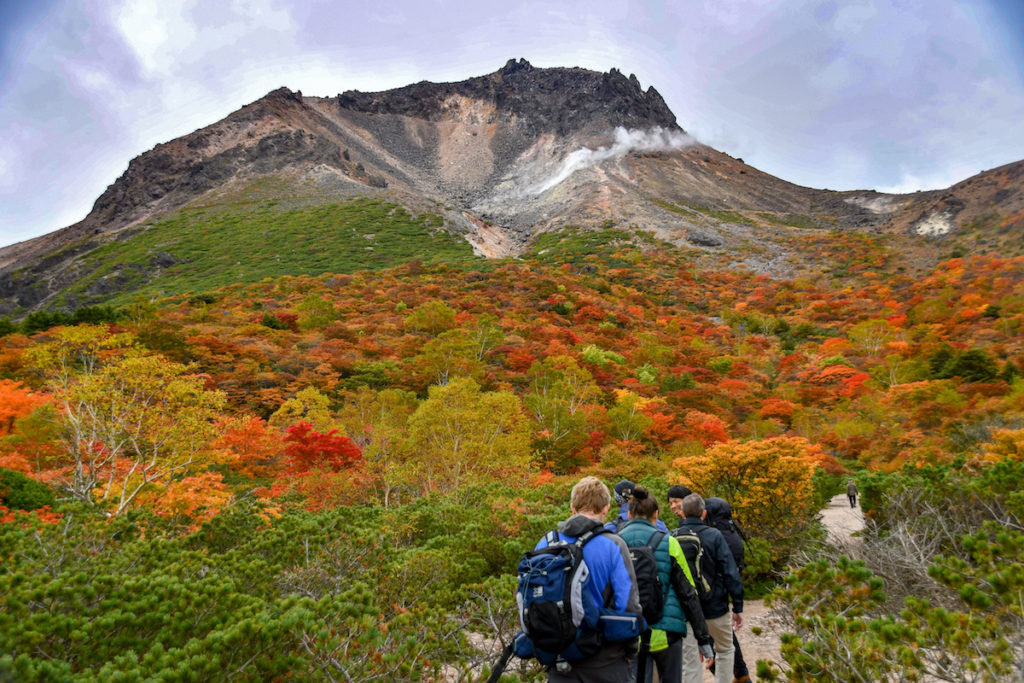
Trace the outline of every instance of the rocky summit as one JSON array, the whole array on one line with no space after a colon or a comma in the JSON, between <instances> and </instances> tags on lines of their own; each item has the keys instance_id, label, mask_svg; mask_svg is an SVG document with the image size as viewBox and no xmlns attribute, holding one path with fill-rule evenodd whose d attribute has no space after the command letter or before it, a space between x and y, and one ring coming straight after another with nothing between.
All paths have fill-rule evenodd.
<instances>
[{"instance_id":1,"label":"rocky summit","mask_svg":"<svg viewBox=\"0 0 1024 683\"><path fill-rule=\"evenodd\" d=\"M362 196L422 217L484 258L515 256L534 243L540 235L575 225L585 230L611 226L648 235L718 261L780 277L800 273L815 253L800 249L804 235L834 230L887 234L926 255L956 240L977 246L1017 248L1024 225L1024 162L979 175L944 191L891 196L870 191L838 192L801 187L762 172L687 135L654 86L643 90L636 76L574 68L537 68L521 58L490 74L455 83L423 82L384 92L347 91L331 97L312 97L282 87L211 125L158 146L131 161L126 171L100 196L84 221L38 238L0 249L0 314L19 315L32 310L102 301L110 292L153 280L156 275L196 260L168 225L201 224L213 214L235 213L237 239L264 240L272 226L246 237L252 211L307 211ZM153 231L167 231L165 240L148 236L151 246L114 264L101 255ZM355 233L382 236L388 227ZM378 243L357 247L379 254Z\"/></svg>"}]
</instances>

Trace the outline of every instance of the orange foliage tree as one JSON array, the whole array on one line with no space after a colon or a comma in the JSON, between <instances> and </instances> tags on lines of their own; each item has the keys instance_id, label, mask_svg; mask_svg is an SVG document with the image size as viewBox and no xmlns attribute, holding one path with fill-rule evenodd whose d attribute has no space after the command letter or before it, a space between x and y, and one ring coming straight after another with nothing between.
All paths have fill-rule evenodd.
<instances>
[{"instance_id":1,"label":"orange foliage tree","mask_svg":"<svg viewBox=\"0 0 1024 683\"><path fill-rule=\"evenodd\" d=\"M13 430L15 421L21 417L28 414L48 400L46 396L32 391L24 387L22 382L5 379L0 379L0 436L9 435Z\"/></svg>"},{"instance_id":2,"label":"orange foliage tree","mask_svg":"<svg viewBox=\"0 0 1024 683\"><path fill-rule=\"evenodd\" d=\"M220 435L213 443L213 447L224 452L224 459L231 469L241 475L256 479L274 478L283 468L284 441L281 433L269 426L265 420L251 415L240 418L222 420L220 424Z\"/></svg>"},{"instance_id":3,"label":"orange foliage tree","mask_svg":"<svg viewBox=\"0 0 1024 683\"><path fill-rule=\"evenodd\" d=\"M224 483L221 473L207 471L196 474L186 476L174 482L173 486L151 489L140 494L139 503L145 505L161 516L172 518L186 522L189 529L195 530L204 522L210 519L234 499L233 491Z\"/></svg>"},{"instance_id":4,"label":"orange foliage tree","mask_svg":"<svg viewBox=\"0 0 1024 683\"><path fill-rule=\"evenodd\" d=\"M678 458L673 462L676 478L704 496L720 496L732 505L735 514L749 531L772 542L790 539L806 527L815 514L811 477L826 457L820 447L800 437L776 437L757 441L719 443L708 449L704 455Z\"/></svg>"}]
</instances>

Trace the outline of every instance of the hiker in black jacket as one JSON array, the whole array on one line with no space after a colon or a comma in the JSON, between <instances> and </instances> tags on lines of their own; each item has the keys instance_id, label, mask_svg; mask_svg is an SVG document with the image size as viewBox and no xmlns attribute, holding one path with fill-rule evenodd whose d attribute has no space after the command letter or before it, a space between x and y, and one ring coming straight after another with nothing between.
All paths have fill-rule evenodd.
<instances>
[{"instance_id":1,"label":"hiker in black jacket","mask_svg":"<svg viewBox=\"0 0 1024 683\"><path fill-rule=\"evenodd\" d=\"M727 543L736 563L738 572L742 572L745 565L745 553L744 540L739 529L732 518L732 510L728 502L721 498L711 497L705 500L706 515L704 520L706 524L719 530ZM747 683L751 681L748 667L745 662L739 642L734 631L733 638L735 653L733 672L733 683Z\"/></svg>"},{"instance_id":2,"label":"hiker in black jacket","mask_svg":"<svg viewBox=\"0 0 1024 683\"><path fill-rule=\"evenodd\" d=\"M712 559L715 573L709 594L702 602L702 608L710 632L715 641L716 683L732 683L735 651L733 637L733 631L742 627L743 593L742 581L733 556L724 537L720 531L704 524L706 512L704 499L697 494L691 494L683 499L681 509L684 517L679 524L678 531L693 531L699 538L704 552ZM685 683L700 683L704 678L696 642L688 633L684 642L683 671Z\"/></svg>"}]
</instances>

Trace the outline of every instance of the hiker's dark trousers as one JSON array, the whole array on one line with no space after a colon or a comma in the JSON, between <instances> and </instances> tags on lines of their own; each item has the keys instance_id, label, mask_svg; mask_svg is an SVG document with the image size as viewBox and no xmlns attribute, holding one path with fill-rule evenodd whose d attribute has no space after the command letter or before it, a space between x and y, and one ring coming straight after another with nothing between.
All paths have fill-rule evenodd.
<instances>
[{"instance_id":1,"label":"hiker's dark trousers","mask_svg":"<svg viewBox=\"0 0 1024 683\"><path fill-rule=\"evenodd\" d=\"M856 507L856 498L857 498L856 494L848 494L848 496L851 508Z\"/></svg>"}]
</instances>

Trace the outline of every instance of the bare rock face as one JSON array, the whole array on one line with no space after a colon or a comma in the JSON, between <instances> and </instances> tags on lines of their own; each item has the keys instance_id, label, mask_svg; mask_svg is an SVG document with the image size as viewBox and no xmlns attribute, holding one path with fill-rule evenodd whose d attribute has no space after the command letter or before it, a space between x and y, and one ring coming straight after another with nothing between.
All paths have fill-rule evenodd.
<instances>
[{"instance_id":1,"label":"bare rock face","mask_svg":"<svg viewBox=\"0 0 1024 683\"><path fill-rule=\"evenodd\" d=\"M621 126L628 128L676 128L676 119L653 86L644 92L635 76L625 77L616 68L604 74L577 68L536 69L524 59L508 61L504 67L493 74L455 83L436 84L423 82L394 90L378 93L345 92L337 96L338 109L371 114L390 114L437 122L461 117L458 109L453 110L450 103L454 97L490 104L494 111L484 123L517 124L533 138L545 132L566 137L592 125L604 130Z\"/></svg>"}]
</instances>

